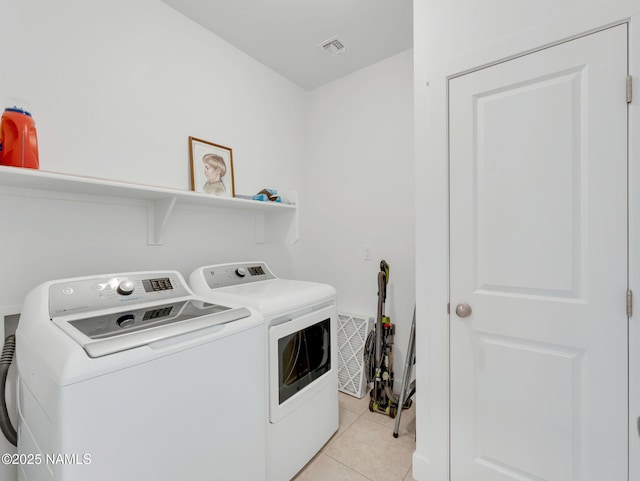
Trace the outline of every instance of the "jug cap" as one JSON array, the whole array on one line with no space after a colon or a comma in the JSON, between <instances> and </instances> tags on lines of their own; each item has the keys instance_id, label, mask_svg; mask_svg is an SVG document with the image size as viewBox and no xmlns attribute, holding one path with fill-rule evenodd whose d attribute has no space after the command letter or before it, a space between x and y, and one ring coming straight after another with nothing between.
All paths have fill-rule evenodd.
<instances>
[{"instance_id":1,"label":"jug cap","mask_svg":"<svg viewBox=\"0 0 640 481\"><path fill-rule=\"evenodd\" d=\"M31 117L32 108L30 102L22 98L16 97L5 97L2 102L2 106L5 110L5 112L11 112L23 114Z\"/></svg>"},{"instance_id":2,"label":"jug cap","mask_svg":"<svg viewBox=\"0 0 640 481\"><path fill-rule=\"evenodd\" d=\"M25 110L18 107L9 107L5 109L5 112L13 112L22 114L26 115L30 117L32 116L31 113Z\"/></svg>"}]
</instances>

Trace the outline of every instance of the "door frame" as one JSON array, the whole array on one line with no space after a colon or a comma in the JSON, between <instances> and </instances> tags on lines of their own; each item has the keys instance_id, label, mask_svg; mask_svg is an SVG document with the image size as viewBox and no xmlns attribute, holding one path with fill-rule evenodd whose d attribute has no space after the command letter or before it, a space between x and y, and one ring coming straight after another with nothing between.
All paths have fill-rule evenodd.
<instances>
[{"instance_id":1,"label":"door frame","mask_svg":"<svg viewBox=\"0 0 640 481\"><path fill-rule=\"evenodd\" d=\"M629 320L629 480L640 481L640 429L637 423L640 414L640 15L626 16L619 10L611 11L604 8L591 10L584 14L517 37L433 68L427 81L416 79L416 121L415 178L421 180L420 189L416 189L416 205L423 206L416 210L416 284L417 326L416 349L421 355L416 358L416 374L419 394L416 398L417 420L416 450L413 456L413 476L418 481L449 480L449 315L446 310L449 299L449 190L448 83L450 79L621 24L628 23L629 39L629 73L633 78L634 97L628 108L628 198L629 232L628 237L629 287L635 294L635 312ZM427 125L427 134L417 131Z\"/></svg>"}]
</instances>

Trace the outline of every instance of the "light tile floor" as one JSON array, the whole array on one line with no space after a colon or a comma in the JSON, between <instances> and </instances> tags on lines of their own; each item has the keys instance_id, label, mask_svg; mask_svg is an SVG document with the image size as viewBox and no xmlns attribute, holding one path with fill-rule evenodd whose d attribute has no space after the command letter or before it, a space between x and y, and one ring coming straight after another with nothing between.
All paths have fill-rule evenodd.
<instances>
[{"instance_id":1,"label":"light tile floor","mask_svg":"<svg viewBox=\"0 0 640 481\"><path fill-rule=\"evenodd\" d=\"M395 420L385 415L368 411L369 395L359 399L340 392L339 396L340 420L339 429L323 448L293 480L298 481L415 481L412 475L412 454L415 449L415 408L413 404L409 409L402 411L398 438L393 437Z\"/></svg>"}]
</instances>

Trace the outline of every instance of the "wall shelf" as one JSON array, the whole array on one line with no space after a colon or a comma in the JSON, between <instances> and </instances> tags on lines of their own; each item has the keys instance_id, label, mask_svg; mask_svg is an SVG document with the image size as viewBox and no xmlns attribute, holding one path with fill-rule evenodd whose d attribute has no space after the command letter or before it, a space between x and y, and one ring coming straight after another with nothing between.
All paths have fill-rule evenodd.
<instances>
[{"instance_id":1,"label":"wall shelf","mask_svg":"<svg viewBox=\"0 0 640 481\"><path fill-rule=\"evenodd\" d=\"M161 245L162 235L170 217L176 207L206 209L254 216L256 225L256 243L265 243L265 224L269 224L269 231L273 230L273 237L289 243L297 242L298 236L298 211L296 205L264 202L235 198L217 197L189 191L111 181L97 178L77 176L22 168L0 166L0 192L34 197L63 198L119 203L142 203L147 206L148 230L148 244L153 245ZM294 202L298 202L295 193L287 197Z\"/></svg>"}]
</instances>

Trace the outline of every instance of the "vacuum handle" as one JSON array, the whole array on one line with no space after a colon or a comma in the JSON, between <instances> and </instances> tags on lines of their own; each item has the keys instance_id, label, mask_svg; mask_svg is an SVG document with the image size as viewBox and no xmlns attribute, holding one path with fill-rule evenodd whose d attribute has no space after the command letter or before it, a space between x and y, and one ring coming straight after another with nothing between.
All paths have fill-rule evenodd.
<instances>
[{"instance_id":1,"label":"vacuum handle","mask_svg":"<svg viewBox=\"0 0 640 481\"><path fill-rule=\"evenodd\" d=\"M381 260L380 264L380 268L381 272L383 272L387 278L387 282L388 282L389 272L389 265L385 260Z\"/></svg>"}]
</instances>

